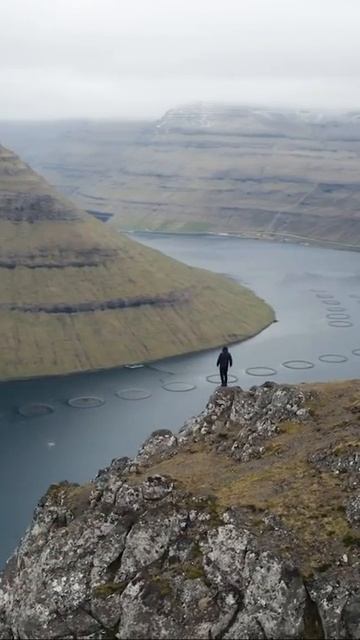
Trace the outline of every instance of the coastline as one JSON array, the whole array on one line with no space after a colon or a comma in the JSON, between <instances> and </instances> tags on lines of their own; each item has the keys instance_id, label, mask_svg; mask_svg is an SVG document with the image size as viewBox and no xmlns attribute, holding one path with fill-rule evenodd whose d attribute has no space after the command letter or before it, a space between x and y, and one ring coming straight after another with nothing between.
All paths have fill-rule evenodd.
<instances>
[{"instance_id":1,"label":"coastline","mask_svg":"<svg viewBox=\"0 0 360 640\"><path fill-rule=\"evenodd\" d=\"M116 227L117 232L131 236L135 236L139 234L152 235L172 236L207 237L232 238L248 240L258 240L264 242L284 244L290 244L299 245L305 247L309 246L328 249L332 249L342 251L360 252L360 245L351 245L329 240L317 240L301 236L297 236L289 234L280 234L242 233L220 232L174 231L167 231L144 229L128 229Z\"/></svg>"},{"instance_id":2,"label":"coastline","mask_svg":"<svg viewBox=\"0 0 360 640\"><path fill-rule=\"evenodd\" d=\"M10 383L30 382L34 382L38 380L58 380L66 378L81 376L85 374L95 374L107 372L112 372L127 368L133 368L133 365L143 365L144 367L153 365L159 362L170 360L171 358L203 353L210 352L217 349L224 344L221 342L212 346L207 347L180 353L176 353L154 360L145 360L142 362L131 362L120 364L116 366L106 367L102 367L94 369L86 369L56 374L45 374L38 376L31 376L0 378L0 390L3 385ZM274 309L268 305L272 309L274 316L273 320L268 324L259 330L242 338L241 337L228 343L229 346L245 342L257 336L277 322Z\"/></svg>"}]
</instances>

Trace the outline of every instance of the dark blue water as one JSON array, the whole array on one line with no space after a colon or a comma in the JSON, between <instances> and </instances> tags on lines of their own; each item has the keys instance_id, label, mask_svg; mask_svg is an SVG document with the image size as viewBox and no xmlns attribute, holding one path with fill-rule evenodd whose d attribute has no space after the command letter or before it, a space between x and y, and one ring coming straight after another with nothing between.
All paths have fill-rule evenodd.
<instances>
[{"instance_id":1,"label":"dark blue water","mask_svg":"<svg viewBox=\"0 0 360 640\"><path fill-rule=\"evenodd\" d=\"M0 563L4 561L13 549L30 520L33 507L50 483L65 479L82 482L91 478L114 457L134 454L140 444L152 430L162 427L178 429L184 420L200 411L215 386L206 380L206 376L215 373L217 350L199 354L172 358L141 369L119 369L106 372L40 380L0 384L1 471L0 492L1 525L0 538ZM360 319L360 256L356 253L222 237L153 235L136 236L145 243L187 263L231 275L251 288L274 307L279 321L254 338L231 348L234 360L233 373L238 377L240 385L246 388L270 378L266 375L255 377L245 372L248 367L272 367L276 372L271 380L287 382L359 377L360 357L353 354L352 350L360 347L359 323ZM23 419L16 410L27 402L42 402L51 404L55 410L51 415ZM75 409L67 405L67 399L80 395L100 395L105 401L104 406L94 409ZM328 308L342 307L351 326L329 327ZM143 400L124 400L115 395L117 390L126 388L142 388L152 395ZM175 381L182 381L195 386L194 390L182 393L166 391L162 385ZM314 364L313 368L296 370L284 367L282 363L289 360L305 360ZM323 354L336 354L344 357L347 361L334 364L318 360ZM325 302L312 289L324 291L334 297ZM341 305L330 304L331 299Z\"/></svg>"}]
</instances>

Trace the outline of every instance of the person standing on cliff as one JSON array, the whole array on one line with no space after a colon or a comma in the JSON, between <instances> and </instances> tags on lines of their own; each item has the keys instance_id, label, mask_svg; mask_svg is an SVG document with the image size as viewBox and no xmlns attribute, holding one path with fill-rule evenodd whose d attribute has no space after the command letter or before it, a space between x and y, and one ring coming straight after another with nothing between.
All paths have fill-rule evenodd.
<instances>
[{"instance_id":1,"label":"person standing on cliff","mask_svg":"<svg viewBox=\"0 0 360 640\"><path fill-rule=\"evenodd\" d=\"M225 345L222 350L218 357L217 362L217 366L220 367L221 386L226 387L228 378L228 370L229 366L232 367L232 356Z\"/></svg>"}]
</instances>

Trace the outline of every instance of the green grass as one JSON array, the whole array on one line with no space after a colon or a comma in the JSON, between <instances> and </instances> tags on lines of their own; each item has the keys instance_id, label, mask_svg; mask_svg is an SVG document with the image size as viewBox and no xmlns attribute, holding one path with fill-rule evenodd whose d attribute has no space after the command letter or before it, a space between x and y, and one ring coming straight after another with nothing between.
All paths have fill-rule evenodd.
<instances>
[{"instance_id":1,"label":"green grass","mask_svg":"<svg viewBox=\"0 0 360 640\"><path fill-rule=\"evenodd\" d=\"M0 148L0 232L1 236L0 263L10 261L23 265L13 269L0 267L0 379L6 379L58 374L113 367L129 363L147 361L209 348L255 335L275 319L272 309L248 290L221 276L186 266L115 232L96 220L79 212L51 189L48 185L14 156ZM70 314L52 314L36 312L36 305L74 304L78 302L97 303L118 299L129 300L143 296L172 296L186 291L187 299L168 305L144 305L140 307ZM17 212L10 207L21 206L27 213L29 192L36 212L37 196L48 196L47 207L36 222L12 222L10 214ZM10 311L6 307L13 305L31 305L32 312ZM92 266L73 266L79 257L97 263ZM76 214L78 219L63 219L63 211ZM9 191L13 194L12 205L7 200Z\"/></svg>"},{"instance_id":2,"label":"green grass","mask_svg":"<svg viewBox=\"0 0 360 640\"><path fill-rule=\"evenodd\" d=\"M115 594L121 594L127 586L127 582L118 582L120 583L113 582L109 582L100 585L94 588L93 595L98 598L105 599Z\"/></svg>"}]
</instances>

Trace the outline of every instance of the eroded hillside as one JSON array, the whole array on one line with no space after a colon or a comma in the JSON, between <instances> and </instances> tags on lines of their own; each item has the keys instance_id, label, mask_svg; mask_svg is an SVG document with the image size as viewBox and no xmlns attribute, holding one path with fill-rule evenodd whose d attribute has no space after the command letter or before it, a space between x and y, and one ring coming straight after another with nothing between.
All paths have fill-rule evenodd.
<instances>
[{"instance_id":1,"label":"eroded hillside","mask_svg":"<svg viewBox=\"0 0 360 640\"><path fill-rule=\"evenodd\" d=\"M0 146L0 317L1 339L0 378L20 378L29 376L58 374L116 366L198 350L248 337L259 331L273 321L273 310L249 291L220 276L188 267L147 248L109 229L58 194L12 152Z\"/></svg>"}]
</instances>

